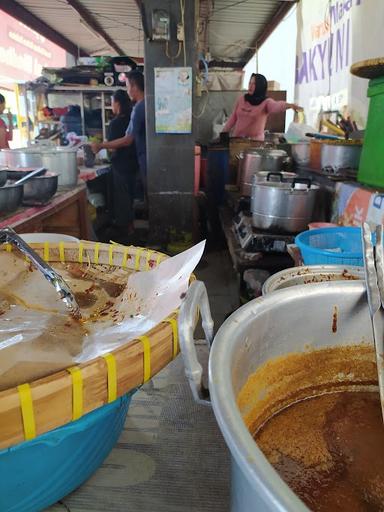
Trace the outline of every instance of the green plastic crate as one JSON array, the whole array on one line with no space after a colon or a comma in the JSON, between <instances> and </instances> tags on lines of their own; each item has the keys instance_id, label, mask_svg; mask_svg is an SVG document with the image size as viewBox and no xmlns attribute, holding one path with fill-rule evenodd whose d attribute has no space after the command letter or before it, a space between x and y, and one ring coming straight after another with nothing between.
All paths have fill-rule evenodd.
<instances>
[{"instance_id":1,"label":"green plastic crate","mask_svg":"<svg viewBox=\"0 0 384 512\"><path fill-rule=\"evenodd\" d=\"M372 186L384 188L384 77L374 79L370 80L367 95L370 99L367 123L357 178L359 182Z\"/></svg>"}]
</instances>

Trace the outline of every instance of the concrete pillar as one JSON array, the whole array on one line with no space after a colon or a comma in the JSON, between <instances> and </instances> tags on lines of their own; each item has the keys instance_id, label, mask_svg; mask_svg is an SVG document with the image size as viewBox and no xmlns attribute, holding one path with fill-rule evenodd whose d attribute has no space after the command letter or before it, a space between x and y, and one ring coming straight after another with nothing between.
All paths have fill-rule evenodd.
<instances>
[{"instance_id":1,"label":"concrete pillar","mask_svg":"<svg viewBox=\"0 0 384 512\"><path fill-rule=\"evenodd\" d=\"M184 66L184 55L182 49L179 56L173 60L167 57L166 52L165 42L145 40L145 59L144 63L145 75L147 148L147 173L149 212L149 225L150 229L149 238L151 243L163 244L175 238L173 232L182 237L192 232L193 207L194 159L194 133L185 135L171 134L155 134L154 67L179 67ZM177 31L177 23L181 22L180 0L144 0L145 13L150 35L152 22L152 9L165 9L170 13L171 21L171 39L168 44L170 56L177 54L178 44L176 37ZM193 86L195 74L195 0L185 0L185 30L186 66L191 66L193 70Z\"/></svg>"}]
</instances>

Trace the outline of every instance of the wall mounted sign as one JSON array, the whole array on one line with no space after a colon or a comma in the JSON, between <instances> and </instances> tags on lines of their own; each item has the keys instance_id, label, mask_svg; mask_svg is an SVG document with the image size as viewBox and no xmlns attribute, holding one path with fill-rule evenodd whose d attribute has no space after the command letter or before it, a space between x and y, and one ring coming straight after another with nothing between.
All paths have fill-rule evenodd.
<instances>
[{"instance_id":1,"label":"wall mounted sign","mask_svg":"<svg viewBox=\"0 0 384 512\"><path fill-rule=\"evenodd\" d=\"M155 78L155 133L184 134L192 133L192 67L168 67L166 68L154 68Z\"/></svg>"}]
</instances>

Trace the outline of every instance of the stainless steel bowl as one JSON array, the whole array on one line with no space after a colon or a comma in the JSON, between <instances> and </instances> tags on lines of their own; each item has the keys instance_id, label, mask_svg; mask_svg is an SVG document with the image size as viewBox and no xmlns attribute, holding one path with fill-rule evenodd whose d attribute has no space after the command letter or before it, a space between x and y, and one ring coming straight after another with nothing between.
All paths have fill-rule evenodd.
<instances>
[{"instance_id":1,"label":"stainless steel bowl","mask_svg":"<svg viewBox=\"0 0 384 512\"><path fill-rule=\"evenodd\" d=\"M8 185L10 186L0 187L0 213L9 213L14 211L18 209L22 202L23 196L23 185Z\"/></svg>"},{"instance_id":2,"label":"stainless steel bowl","mask_svg":"<svg viewBox=\"0 0 384 512\"><path fill-rule=\"evenodd\" d=\"M24 191L23 204L45 204L53 197L57 190L58 186L58 174L49 173L48 174L41 176L34 177L25 182L22 186L24 187Z\"/></svg>"}]
</instances>

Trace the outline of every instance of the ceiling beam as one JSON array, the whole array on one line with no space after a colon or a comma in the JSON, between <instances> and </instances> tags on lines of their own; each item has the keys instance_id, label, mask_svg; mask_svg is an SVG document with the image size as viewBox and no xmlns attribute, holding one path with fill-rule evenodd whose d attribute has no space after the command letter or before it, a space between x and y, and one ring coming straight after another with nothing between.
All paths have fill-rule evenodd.
<instances>
[{"instance_id":1,"label":"ceiling beam","mask_svg":"<svg viewBox=\"0 0 384 512\"><path fill-rule=\"evenodd\" d=\"M247 62L252 58L256 51L255 49L259 50L262 45L268 38L279 24L283 20L286 15L299 0L286 0L281 2L278 8L268 21L265 26L261 33L257 35L250 45L253 49L248 49L243 55L243 60Z\"/></svg>"},{"instance_id":2,"label":"ceiling beam","mask_svg":"<svg viewBox=\"0 0 384 512\"><path fill-rule=\"evenodd\" d=\"M67 4L73 8L79 15L82 20L93 30L100 35L111 48L116 51L118 55L125 55L125 53L116 43L105 31L98 22L88 9L87 9L77 0L66 0Z\"/></svg>"},{"instance_id":3,"label":"ceiling beam","mask_svg":"<svg viewBox=\"0 0 384 512\"><path fill-rule=\"evenodd\" d=\"M0 0L0 9L10 15L45 37L65 50L76 57L80 54L82 56L88 56L89 54L69 40L59 33L54 29L38 18L22 6L13 0Z\"/></svg>"}]
</instances>

